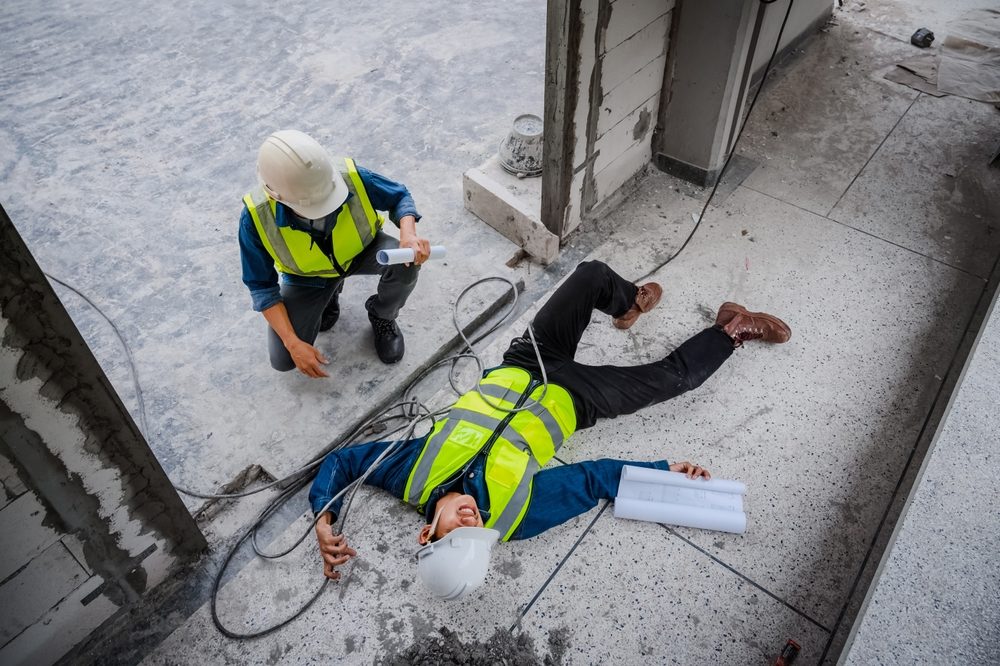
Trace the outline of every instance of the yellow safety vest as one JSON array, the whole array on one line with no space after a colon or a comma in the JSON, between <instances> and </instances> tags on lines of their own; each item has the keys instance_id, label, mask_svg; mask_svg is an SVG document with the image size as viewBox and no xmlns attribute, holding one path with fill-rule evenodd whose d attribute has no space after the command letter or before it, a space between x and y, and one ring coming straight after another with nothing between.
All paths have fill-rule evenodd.
<instances>
[{"instance_id":1,"label":"yellow safety vest","mask_svg":"<svg viewBox=\"0 0 1000 666\"><path fill-rule=\"evenodd\" d=\"M493 408L474 390L464 394L453 406L445 420L438 422L430 434L409 476L404 493L407 502L421 509L426 505L434 489L448 482L459 473L482 451L486 450L485 480L490 502L490 517L484 526L498 530L506 542L524 517L530 499L533 475L551 459L562 444L576 429L576 416L571 396L566 389L551 383L541 401L527 410L511 413ZM495 403L509 409L521 406L542 396L544 386L521 367L506 366L491 371L479 383L480 390Z\"/></svg>"},{"instance_id":2,"label":"yellow safety vest","mask_svg":"<svg viewBox=\"0 0 1000 666\"><path fill-rule=\"evenodd\" d=\"M371 242L384 223L384 217L374 210L353 160L345 157L342 163L337 164L351 194L338 215L331 237L332 246L328 252L313 242L310 234L288 226L280 227L276 224L275 215L277 202L258 187L244 196L243 200L250 214L263 245L274 260L276 269L283 273L305 276L335 278L347 272L353 259Z\"/></svg>"}]
</instances>

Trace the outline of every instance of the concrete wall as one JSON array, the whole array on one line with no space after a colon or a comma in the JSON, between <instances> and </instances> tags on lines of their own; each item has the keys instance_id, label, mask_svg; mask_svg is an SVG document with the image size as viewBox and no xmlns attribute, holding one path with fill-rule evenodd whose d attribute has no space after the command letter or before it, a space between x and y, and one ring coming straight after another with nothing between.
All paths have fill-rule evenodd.
<instances>
[{"instance_id":1,"label":"concrete wall","mask_svg":"<svg viewBox=\"0 0 1000 666\"><path fill-rule=\"evenodd\" d=\"M181 560L203 550L204 539L14 227L0 207L0 383L0 600L0 664L46 664L54 661L122 607L140 600L145 592L162 581Z\"/></svg>"},{"instance_id":2,"label":"concrete wall","mask_svg":"<svg viewBox=\"0 0 1000 666\"><path fill-rule=\"evenodd\" d=\"M543 177L542 221L562 238L613 198L620 188L645 169L651 158L651 138L658 114L674 0L554 0L549 2L549 40L547 56L546 109L546 171Z\"/></svg>"},{"instance_id":3,"label":"concrete wall","mask_svg":"<svg viewBox=\"0 0 1000 666\"><path fill-rule=\"evenodd\" d=\"M757 0L704 0L700 1L682 0L677 9L675 39L668 63L659 123L660 130L653 142L657 165L665 171L703 185L713 185L734 143L751 95L754 78L760 76L772 52L790 0L781 0L765 6ZM833 3L828 0L796 0L782 35L778 54L814 32L830 15Z\"/></svg>"},{"instance_id":4,"label":"concrete wall","mask_svg":"<svg viewBox=\"0 0 1000 666\"><path fill-rule=\"evenodd\" d=\"M795 45L801 39L810 35L828 19L833 8L833 0L795 0L779 46L779 52ZM790 0L778 0L769 6L767 14L761 27L752 64L752 72L754 76L760 75L769 58L779 31L781 22Z\"/></svg>"}]
</instances>

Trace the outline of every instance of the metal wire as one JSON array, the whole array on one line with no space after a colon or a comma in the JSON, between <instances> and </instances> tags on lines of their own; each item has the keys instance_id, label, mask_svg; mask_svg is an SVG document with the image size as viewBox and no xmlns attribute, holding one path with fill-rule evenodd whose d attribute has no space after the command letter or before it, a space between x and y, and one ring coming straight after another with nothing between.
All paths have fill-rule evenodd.
<instances>
[{"instance_id":1,"label":"metal wire","mask_svg":"<svg viewBox=\"0 0 1000 666\"><path fill-rule=\"evenodd\" d=\"M327 454L320 455L289 475L253 490L236 493L202 493L175 486L179 492L202 499L240 499L286 483L290 484L259 515L230 549L214 579L211 600L211 616L216 628L225 636L235 639L253 639L272 633L292 622L308 610L322 594L330 581L326 578L313 595L291 615L275 624L257 631L244 633L233 631L223 625L217 611L218 595L222 580L233 558L243 544L250 538L256 556L268 559L277 559L288 555L301 545L315 527L321 515L346 493L350 494L339 516L339 533L343 533L356 491L377 467L402 443L409 440L419 423L446 412L448 407L432 412L410 396L415 387L439 366L450 363L449 384L458 395L465 393L457 385L455 374L458 362L469 357L475 361L479 377L485 370L483 362L474 349L475 345L500 328L515 310L518 296L517 286L505 277L488 277L473 282L460 293L453 307L453 323L465 346L463 350L428 367L407 386L403 393L403 401L393 404L368 419L331 447L330 451L345 447L372 425L396 418L406 418L409 422L392 432L404 431L403 435L390 443L362 475L331 498L293 545L278 553L267 553L257 542L259 530L284 504L304 487L314 469L320 465ZM512 288L511 304L494 325L473 340L469 340L458 320L458 310L462 299L474 288L489 281L503 281ZM654 274L682 253L697 231L727 169L773 64L794 0L790 0L760 85L750 103L730 152L691 232L678 250L645 277ZM81 297L110 325L124 348L131 373L143 435L148 436L148 427L144 400L132 351L120 329L91 299L71 285L46 273L47 277ZM530 322L526 329L542 374L543 392L538 398L519 408L508 408L493 402L481 392L477 381L475 389L486 403L498 411L513 413L531 409L540 403L548 389L547 373ZM388 413L399 408L404 409L403 416ZM777 0L759 0L764 6ZM417 411L405 412L407 406Z\"/></svg>"}]
</instances>

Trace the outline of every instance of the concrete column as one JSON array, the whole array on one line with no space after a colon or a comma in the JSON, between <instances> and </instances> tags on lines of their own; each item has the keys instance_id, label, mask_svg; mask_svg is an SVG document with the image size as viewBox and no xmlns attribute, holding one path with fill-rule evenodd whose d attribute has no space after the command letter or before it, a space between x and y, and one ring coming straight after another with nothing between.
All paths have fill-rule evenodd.
<instances>
[{"instance_id":1,"label":"concrete column","mask_svg":"<svg viewBox=\"0 0 1000 666\"><path fill-rule=\"evenodd\" d=\"M148 590L163 581L179 563L205 549L206 541L9 218L0 207L0 487L3 491L0 504L0 594L4 599L0 620L0 663L50 664L121 608L139 601Z\"/></svg>"},{"instance_id":2,"label":"concrete column","mask_svg":"<svg viewBox=\"0 0 1000 666\"><path fill-rule=\"evenodd\" d=\"M576 84L579 67L578 53L580 46L581 30L579 26L580 0L547 0L547 17L544 104L544 143L541 206L541 220L547 229L558 238L562 238L572 172L571 168L575 138L572 112L576 107L580 91Z\"/></svg>"},{"instance_id":3,"label":"concrete column","mask_svg":"<svg viewBox=\"0 0 1000 666\"><path fill-rule=\"evenodd\" d=\"M651 139L659 108L674 5L674 0L548 0L545 105L545 141L541 215L544 225L561 240L585 219L601 214L617 205L646 170L652 156Z\"/></svg>"},{"instance_id":4,"label":"concrete column","mask_svg":"<svg viewBox=\"0 0 1000 666\"><path fill-rule=\"evenodd\" d=\"M661 104L660 131L654 139L655 163L664 171L702 185L713 185L728 153L742 107L750 73L750 57L754 52L764 8L758 0L682 0L676 11L673 51L667 67L666 104Z\"/></svg>"},{"instance_id":5,"label":"concrete column","mask_svg":"<svg viewBox=\"0 0 1000 666\"><path fill-rule=\"evenodd\" d=\"M678 0L670 42L672 46L665 73L657 132L653 138L654 163L662 170L704 186L713 186L734 143L749 100L775 47L781 25L792 0L779 0L765 5L758 0ZM792 50L827 21L832 13L832 0L795 0L782 34L776 61Z\"/></svg>"}]
</instances>

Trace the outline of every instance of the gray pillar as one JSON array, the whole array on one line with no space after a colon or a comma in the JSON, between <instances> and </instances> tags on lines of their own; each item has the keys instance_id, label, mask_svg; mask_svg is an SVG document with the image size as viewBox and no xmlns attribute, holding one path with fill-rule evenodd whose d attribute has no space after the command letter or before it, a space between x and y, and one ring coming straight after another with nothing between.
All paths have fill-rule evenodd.
<instances>
[{"instance_id":1,"label":"gray pillar","mask_svg":"<svg viewBox=\"0 0 1000 666\"><path fill-rule=\"evenodd\" d=\"M674 48L667 70L667 102L661 106L660 132L654 140L655 163L662 170L702 185L713 185L727 155L736 129L735 125L744 104L750 69L748 54L752 53L759 34L763 8L758 0L685 0L679 4L675 19Z\"/></svg>"}]
</instances>

